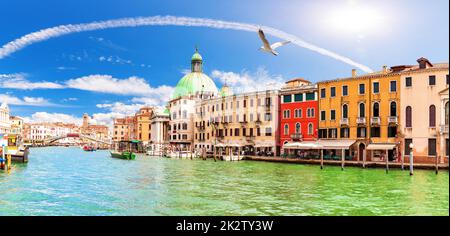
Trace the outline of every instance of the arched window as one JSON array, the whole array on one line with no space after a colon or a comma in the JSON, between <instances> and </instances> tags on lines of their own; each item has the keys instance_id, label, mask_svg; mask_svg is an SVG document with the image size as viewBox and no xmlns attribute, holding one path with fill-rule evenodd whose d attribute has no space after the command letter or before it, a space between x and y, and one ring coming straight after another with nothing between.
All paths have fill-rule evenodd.
<instances>
[{"instance_id":1,"label":"arched window","mask_svg":"<svg viewBox=\"0 0 450 236\"><path fill-rule=\"evenodd\" d=\"M312 123L309 123L308 126L308 134L312 135L313 134L313 130L314 128Z\"/></svg>"},{"instance_id":2,"label":"arched window","mask_svg":"<svg viewBox=\"0 0 450 236\"><path fill-rule=\"evenodd\" d=\"M348 105L346 104L344 104L342 108L342 118L348 118Z\"/></svg>"},{"instance_id":3,"label":"arched window","mask_svg":"<svg viewBox=\"0 0 450 236\"><path fill-rule=\"evenodd\" d=\"M397 116L396 103L397 102L391 102L390 105L390 116L395 117Z\"/></svg>"},{"instance_id":4,"label":"arched window","mask_svg":"<svg viewBox=\"0 0 450 236\"><path fill-rule=\"evenodd\" d=\"M445 125L449 125L449 114L450 116L449 109L449 103L448 101L445 105Z\"/></svg>"},{"instance_id":5,"label":"arched window","mask_svg":"<svg viewBox=\"0 0 450 236\"><path fill-rule=\"evenodd\" d=\"M431 105L429 108L429 127L435 127L436 125L436 110L434 105Z\"/></svg>"},{"instance_id":6,"label":"arched window","mask_svg":"<svg viewBox=\"0 0 450 236\"><path fill-rule=\"evenodd\" d=\"M360 103L359 106L359 117L365 117L365 105L364 103Z\"/></svg>"},{"instance_id":7,"label":"arched window","mask_svg":"<svg viewBox=\"0 0 450 236\"><path fill-rule=\"evenodd\" d=\"M299 134L300 132L301 134L301 127L300 123L296 123L295 128L295 133Z\"/></svg>"},{"instance_id":8,"label":"arched window","mask_svg":"<svg viewBox=\"0 0 450 236\"><path fill-rule=\"evenodd\" d=\"M407 106L406 109L406 127L412 127L412 110L411 106Z\"/></svg>"},{"instance_id":9,"label":"arched window","mask_svg":"<svg viewBox=\"0 0 450 236\"><path fill-rule=\"evenodd\" d=\"M373 104L373 117L379 117L379 103L377 102Z\"/></svg>"},{"instance_id":10,"label":"arched window","mask_svg":"<svg viewBox=\"0 0 450 236\"><path fill-rule=\"evenodd\" d=\"M284 126L284 135L288 135L289 133L289 126L290 125L286 124Z\"/></svg>"}]
</instances>

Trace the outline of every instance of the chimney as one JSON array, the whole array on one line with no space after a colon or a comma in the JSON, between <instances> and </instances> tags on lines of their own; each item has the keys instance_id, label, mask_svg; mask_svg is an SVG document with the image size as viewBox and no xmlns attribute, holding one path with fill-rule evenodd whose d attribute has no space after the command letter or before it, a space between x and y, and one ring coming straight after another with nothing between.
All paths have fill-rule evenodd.
<instances>
[{"instance_id":1,"label":"chimney","mask_svg":"<svg viewBox=\"0 0 450 236\"><path fill-rule=\"evenodd\" d=\"M387 67L385 64L382 68L382 72L385 73L389 72L388 71Z\"/></svg>"},{"instance_id":2,"label":"chimney","mask_svg":"<svg viewBox=\"0 0 450 236\"><path fill-rule=\"evenodd\" d=\"M352 69L352 77L356 77L357 76L357 72L356 69Z\"/></svg>"},{"instance_id":3,"label":"chimney","mask_svg":"<svg viewBox=\"0 0 450 236\"><path fill-rule=\"evenodd\" d=\"M433 66L429 61L427 58L422 57L417 60L417 61L419 64L419 69L426 69L427 67L427 65L431 67Z\"/></svg>"}]
</instances>

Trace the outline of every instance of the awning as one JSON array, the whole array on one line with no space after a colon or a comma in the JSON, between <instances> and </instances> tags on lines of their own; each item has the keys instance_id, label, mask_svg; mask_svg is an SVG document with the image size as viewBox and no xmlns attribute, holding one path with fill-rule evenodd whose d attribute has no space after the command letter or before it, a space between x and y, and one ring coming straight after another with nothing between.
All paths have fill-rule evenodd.
<instances>
[{"instance_id":1,"label":"awning","mask_svg":"<svg viewBox=\"0 0 450 236\"><path fill-rule=\"evenodd\" d=\"M317 142L321 147L321 149L349 149L351 145L352 145L357 141L355 140L318 140Z\"/></svg>"},{"instance_id":2,"label":"awning","mask_svg":"<svg viewBox=\"0 0 450 236\"><path fill-rule=\"evenodd\" d=\"M313 142L309 141L310 142L294 142L288 143L284 145L283 144L283 148L292 149L298 149L307 150L316 149L320 149L323 147L321 146L317 142Z\"/></svg>"},{"instance_id":3,"label":"awning","mask_svg":"<svg viewBox=\"0 0 450 236\"><path fill-rule=\"evenodd\" d=\"M390 143L371 143L373 144L369 144L366 149L369 150L391 150L395 148L396 146L396 144Z\"/></svg>"}]
</instances>

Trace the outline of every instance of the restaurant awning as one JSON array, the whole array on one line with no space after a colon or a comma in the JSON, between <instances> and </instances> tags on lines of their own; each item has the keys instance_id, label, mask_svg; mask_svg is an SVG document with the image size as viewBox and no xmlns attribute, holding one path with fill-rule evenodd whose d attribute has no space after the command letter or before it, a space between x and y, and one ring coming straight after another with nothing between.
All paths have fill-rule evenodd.
<instances>
[{"instance_id":1,"label":"restaurant awning","mask_svg":"<svg viewBox=\"0 0 450 236\"><path fill-rule=\"evenodd\" d=\"M283 144L283 148L290 149L297 149L306 150L317 149L321 149L321 146L316 142L307 141L305 142L294 142L288 143L284 145Z\"/></svg>"},{"instance_id":2,"label":"restaurant awning","mask_svg":"<svg viewBox=\"0 0 450 236\"><path fill-rule=\"evenodd\" d=\"M351 145L352 145L357 141L355 140L318 140L317 142L321 147L321 149L349 149Z\"/></svg>"},{"instance_id":3,"label":"restaurant awning","mask_svg":"<svg viewBox=\"0 0 450 236\"><path fill-rule=\"evenodd\" d=\"M366 149L369 150L391 150L395 148L396 146L396 144L390 143L371 143L373 144L369 144Z\"/></svg>"}]
</instances>

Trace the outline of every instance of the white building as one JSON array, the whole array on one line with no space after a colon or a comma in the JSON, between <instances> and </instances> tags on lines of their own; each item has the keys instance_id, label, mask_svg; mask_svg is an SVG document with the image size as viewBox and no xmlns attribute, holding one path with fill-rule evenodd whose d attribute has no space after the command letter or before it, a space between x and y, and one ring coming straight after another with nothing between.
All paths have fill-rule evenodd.
<instances>
[{"instance_id":1,"label":"white building","mask_svg":"<svg viewBox=\"0 0 450 236\"><path fill-rule=\"evenodd\" d=\"M2 103L0 106L0 134L2 134L9 133L11 128L11 123L10 119L9 108L7 104L6 103Z\"/></svg>"}]
</instances>

